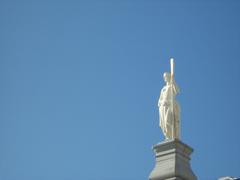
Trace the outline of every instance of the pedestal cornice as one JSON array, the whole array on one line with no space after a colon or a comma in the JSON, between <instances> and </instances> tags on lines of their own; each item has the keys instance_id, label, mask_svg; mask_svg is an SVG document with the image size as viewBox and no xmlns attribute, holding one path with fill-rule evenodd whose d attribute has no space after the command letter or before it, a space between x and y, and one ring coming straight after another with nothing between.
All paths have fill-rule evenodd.
<instances>
[{"instance_id":1,"label":"pedestal cornice","mask_svg":"<svg viewBox=\"0 0 240 180\"><path fill-rule=\"evenodd\" d=\"M189 146L181 141L177 139L172 139L174 140L164 141L162 142L157 144L152 147L155 153L156 164L149 177L149 180L197 180L197 178L194 174L191 168L190 163L190 156L193 151L193 149Z\"/></svg>"}]
</instances>

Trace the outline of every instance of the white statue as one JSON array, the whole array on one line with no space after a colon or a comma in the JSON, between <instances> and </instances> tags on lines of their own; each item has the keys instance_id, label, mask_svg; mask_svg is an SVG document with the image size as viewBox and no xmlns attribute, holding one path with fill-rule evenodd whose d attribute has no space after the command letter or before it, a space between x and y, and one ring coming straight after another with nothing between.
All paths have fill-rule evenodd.
<instances>
[{"instance_id":1,"label":"white statue","mask_svg":"<svg viewBox=\"0 0 240 180\"><path fill-rule=\"evenodd\" d=\"M172 139L176 138L180 139L180 107L178 103L175 98L176 96L179 92L180 91L174 79L174 63L173 59L170 59L171 69L171 74L166 72L164 73L163 77L166 84L162 89L160 95L160 97L158 103L160 119L160 126L166 139Z\"/></svg>"}]
</instances>

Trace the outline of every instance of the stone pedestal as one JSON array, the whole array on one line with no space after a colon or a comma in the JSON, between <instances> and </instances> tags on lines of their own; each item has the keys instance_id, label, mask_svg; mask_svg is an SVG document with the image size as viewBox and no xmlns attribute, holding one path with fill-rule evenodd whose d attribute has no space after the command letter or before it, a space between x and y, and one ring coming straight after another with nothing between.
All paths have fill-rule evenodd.
<instances>
[{"instance_id":1,"label":"stone pedestal","mask_svg":"<svg viewBox=\"0 0 240 180\"><path fill-rule=\"evenodd\" d=\"M190 155L193 151L193 149L179 140L178 139L174 139L174 140L165 141L156 145L152 146L155 153L156 163L156 164L149 177L149 180L197 180L197 177L196 177L191 169L190 162Z\"/></svg>"}]
</instances>

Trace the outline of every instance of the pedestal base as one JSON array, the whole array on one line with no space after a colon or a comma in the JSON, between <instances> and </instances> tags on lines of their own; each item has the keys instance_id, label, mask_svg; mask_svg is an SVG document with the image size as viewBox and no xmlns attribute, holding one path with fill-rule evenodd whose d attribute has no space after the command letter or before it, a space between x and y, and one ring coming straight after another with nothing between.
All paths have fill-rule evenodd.
<instances>
[{"instance_id":1,"label":"pedestal base","mask_svg":"<svg viewBox=\"0 0 240 180\"><path fill-rule=\"evenodd\" d=\"M149 180L197 180L197 177L196 177L191 169L190 162L190 155L193 151L193 149L179 140L178 139L174 139L174 140L165 141L156 145L152 146L155 153L156 163L156 164L149 177Z\"/></svg>"}]
</instances>

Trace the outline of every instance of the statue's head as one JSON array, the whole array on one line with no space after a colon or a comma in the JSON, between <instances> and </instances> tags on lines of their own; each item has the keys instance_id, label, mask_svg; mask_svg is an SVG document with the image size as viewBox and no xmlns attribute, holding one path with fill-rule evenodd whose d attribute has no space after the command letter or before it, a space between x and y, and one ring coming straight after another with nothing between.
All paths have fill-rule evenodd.
<instances>
[{"instance_id":1,"label":"statue's head","mask_svg":"<svg viewBox=\"0 0 240 180\"><path fill-rule=\"evenodd\" d=\"M169 82L170 82L170 77L171 79L170 73L166 72L163 74L163 78L166 83Z\"/></svg>"}]
</instances>

